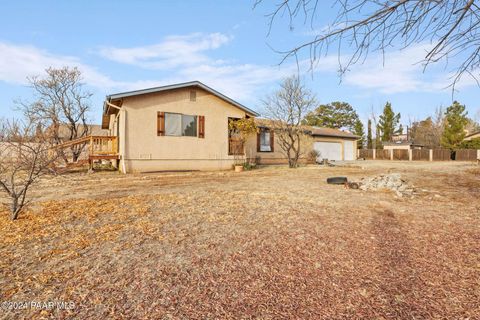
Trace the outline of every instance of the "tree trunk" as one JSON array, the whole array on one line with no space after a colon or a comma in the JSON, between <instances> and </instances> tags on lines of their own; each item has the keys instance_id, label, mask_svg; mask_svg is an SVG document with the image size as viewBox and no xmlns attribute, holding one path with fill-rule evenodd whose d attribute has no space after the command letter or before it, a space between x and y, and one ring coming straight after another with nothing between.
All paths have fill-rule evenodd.
<instances>
[{"instance_id":1,"label":"tree trunk","mask_svg":"<svg viewBox=\"0 0 480 320\"><path fill-rule=\"evenodd\" d=\"M16 220L18 217L21 207L19 207L18 201L18 197L14 196L16 197L13 197L11 207L11 220Z\"/></svg>"}]
</instances>

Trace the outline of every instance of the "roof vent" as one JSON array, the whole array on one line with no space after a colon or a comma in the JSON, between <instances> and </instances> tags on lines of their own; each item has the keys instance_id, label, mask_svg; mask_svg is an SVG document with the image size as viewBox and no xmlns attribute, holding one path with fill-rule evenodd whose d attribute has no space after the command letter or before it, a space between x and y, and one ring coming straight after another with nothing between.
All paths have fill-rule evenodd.
<instances>
[{"instance_id":1,"label":"roof vent","mask_svg":"<svg viewBox=\"0 0 480 320\"><path fill-rule=\"evenodd\" d=\"M190 92L190 101L195 102L196 100L196 91L192 90Z\"/></svg>"}]
</instances>

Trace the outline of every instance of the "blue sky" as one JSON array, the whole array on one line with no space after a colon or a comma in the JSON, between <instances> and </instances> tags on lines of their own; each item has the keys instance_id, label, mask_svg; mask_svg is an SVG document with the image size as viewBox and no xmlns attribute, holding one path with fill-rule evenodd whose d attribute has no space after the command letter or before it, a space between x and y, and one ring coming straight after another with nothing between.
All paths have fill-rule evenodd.
<instances>
[{"instance_id":1,"label":"blue sky","mask_svg":"<svg viewBox=\"0 0 480 320\"><path fill-rule=\"evenodd\" d=\"M278 67L281 56L271 49L288 49L311 38L313 30L299 23L291 31L285 21L278 21L268 36L268 20L263 16L273 8L266 2L253 11L253 1L37 1L2 2L3 17L0 21L0 117L14 117L13 100L31 100L31 92L25 80L27 76L40 75L46 67L76 66L82 71L87 88L93 93L91 120L99 123L103 99L107 94L185 81L199 80L257 111L262 111L261 99L277 87L282 78L296 72L296 62L290 59ZM434 112L436 107L451 105L453 92L447 88L449 70L440 65L431 67L423 75L421 66L414 63L421 60L430 44L421 43L401 51L394 50L387 54L384 66L381 55L371 54L363 65L354 65L340 83L336 54L332 53L322 58L314 72L302 70L304 79L321 104L337 100L349 102L365 121L373 109L379 114L386 101L390 101L395 111L402 113L402 122L408 124L409 119L420 119ZM470 116L480 115L479 89L473 81L467 79L461 83L453 98L467 105ZM324 4L314 28L321 28L329 23L336 10Z\"/></svg>"}]
</instances>

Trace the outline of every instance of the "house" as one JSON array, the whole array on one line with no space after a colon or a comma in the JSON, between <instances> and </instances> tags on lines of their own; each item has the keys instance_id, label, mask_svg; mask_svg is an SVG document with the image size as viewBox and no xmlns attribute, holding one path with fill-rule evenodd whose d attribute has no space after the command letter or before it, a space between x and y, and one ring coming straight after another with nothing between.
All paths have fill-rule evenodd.
<instances>
[{"instance_id":1,"label":"house","mask_svg":"<svg viewBox=\"0 0 480 320\"><path fill-rule=\"evenodd\" d=\"M475 139L479 139L480 137L480 131L476 131L466 135L464 139L464 141L469 141Z\"/></svg>"},{"instance_id":2,"label":"house","mask_svg":"<svg viewBox=\"0 0 480 320\"><path fill-rule=\"evenodd\" d=\"M397 134L392 136L390 140L391 141L386 141L381 144L383 144L383 148L387 150L395 150L402 149L400 150L417 149L422 149L424 146L420 144L416 143L410 138L409 130L407 127L407 133L405 134Z\"/></svg>"},{"instance_id":3,"label":"house","mask_svg":"<svg viewBox=\"0 0 480 320\"><path fill-rule=\"evenodd\" d=\"M124 172L143 172L167 170L218 170L231 168L234 161L234 156L231 152L229 131L228 126L229 119L235 119L259 116L256 112L198 81L195 81L147 89L120 93L107 96L104 104L102 120L102 129L107 129L110 136L117 137L119 165L120 170Z\"/></svg>"},{"instance_id":4,"label":"house","mask_svg":"<svg viewBox=\"0 0 480 320\"><path fill-rule=\"evenodd\" d=\"M423 149L424 146L420 144L417 144L412 141L403 140L396 140L398 141L384 142L383 143L383 148L387 150L394 149L392 150L404 149L408 150L409 149Z\"/></svg>"},{"instance_id":5,"label":"house","mask_svg":"<svg viewBox=\"0 0 480 320\"><path fill-rule=\"evenodd\" d=\"M357 141L359 137L349 132L336 129L315 127L310 126L305 128L308 138L302 141L301 147L304 151L300 161L304 163L308 161L308 154L313 148L317 153L317 162L323 159L336 160L356 160ZM282 164L288 162L277 135L269 126L270 120L257 118L256 123L259 130L256 137L247 140L246 145L247 156L253 158L260 164Z\"/></svg>"},{"instance_id":6,"label":"house","mask_svg":"<svg viewBox=\"0 0 480 320\"><path fill-rule=\"evenodd\" d=\"M193 81L147 89L107 95L104 103L101 128L108 131L105 139L113 139L117 149L114 155L109 150L93 158L119 160L116 164L122 172L144 172L178 170L215 170L230 169L238 156L237 140L228 125L229 121L244 118L257 118L259 114L215 90L198 81ZM308 132L312 144L304 146L307 153L313 148L318 151L318 159L341 160L356 160L356 136L346 131L325 128L309 127ZM287 159L274 132L268 126L268 121L264 119L256 119L259 130L258 134L247 140L240 156L258 159L263 164L286 163ZM94 145L90 150L97 150ZM301 161L307 161L305 156Z\"/></svg>"}]
</instances>

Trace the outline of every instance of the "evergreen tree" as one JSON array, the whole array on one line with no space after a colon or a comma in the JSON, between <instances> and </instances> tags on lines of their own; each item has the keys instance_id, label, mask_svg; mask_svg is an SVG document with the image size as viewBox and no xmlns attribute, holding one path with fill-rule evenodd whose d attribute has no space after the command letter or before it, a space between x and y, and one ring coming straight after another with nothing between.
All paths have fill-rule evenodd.
<instances>
[{"instance_id":1,"label":"evergreen tree","mask_svg":"<svg viewBox=\"0 0 480 320\"><path fill-rule=\"evenodd\" d=\"M372 130L372 123L371 119L368 119L367 138L367 149L373 149L373 145Z\"/></svg>"},{"instance_id":2,"label":"evergreen tree","mask_svg":"<svg viewBox=\"0 0 480 320\"><path fill-rule=\"evenodd\" d=\"M453 150L459 146L462 142L466 134L465 131L465 127L468 122L467 113L465 110L465 106L456 101L454 101L452 105L448 107L445 113L445 124L443 133L441 139L441 143L443 147Z\"/></svg>"},{"instance_id":3,"label":"evergreen tree","mask_svg":"<svg viewBox=\"0 0 480 320\"><path fill-rule=\"evenodd\" d=\"M397 126L399 125L400 117L401 117L400 113L395 114L391 106L391 102L387 102L384 108L383 112L384 113L380 115L378 124L381 135L381 141L390 141L393 135L399 133L399 129Z\"/></svg>"},{"instance_id":4,"label":"evergreen tree","mask_svg":"<svg viewBox=\"0 0 480 320\"><path fill-rule=\"evenodd\" d=\"M355 123L353 133L356 135L360 137L360 138L357 142L357 148L359 149L363 149L365 145L365 135L363 123L359 120L361 119L357 119Z\"/></svg>"},{"instance_id":5,"label":"evergreen tree","mask_svg":"<svg viewBox=\"0 0 480 320\"><path fill-rule=\"evenodd\" d=\"M325 105L320 105L313 111L306 115L303 124L314 126L325 127L339 129L347 129L353 131L355 126L358 119L358 115L351 105L345 102L340 102L336 101Z\"/></svg>"}]
</instances>

